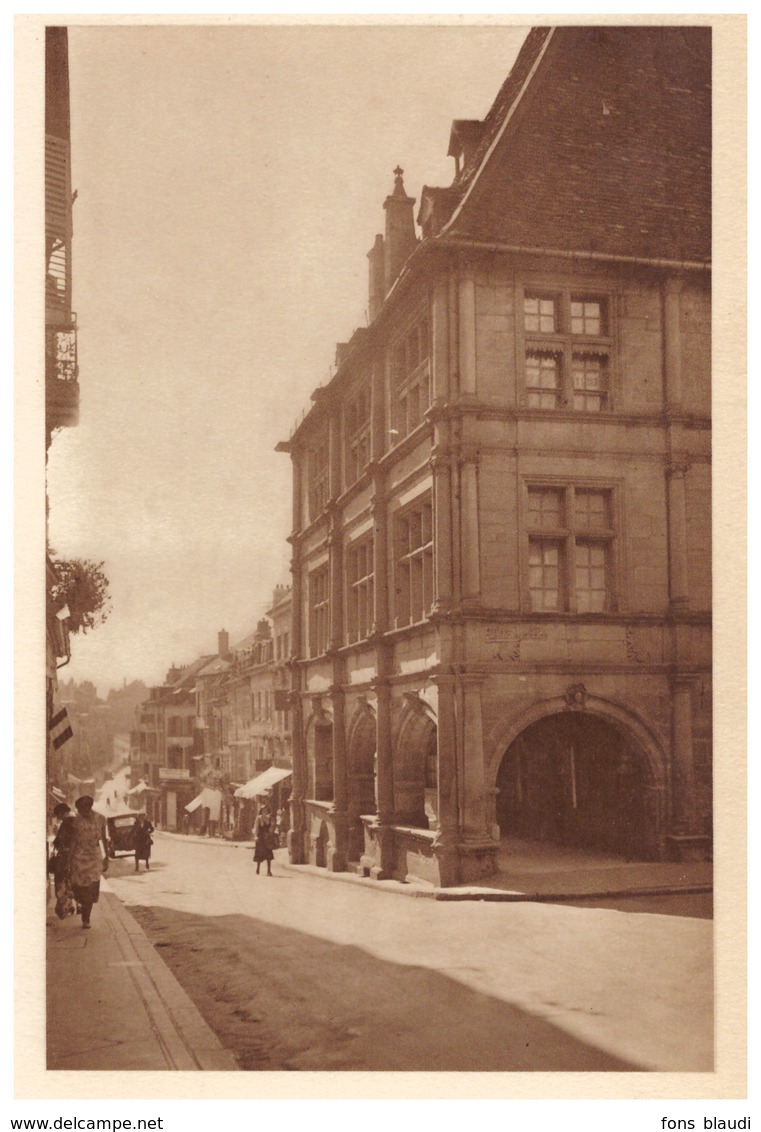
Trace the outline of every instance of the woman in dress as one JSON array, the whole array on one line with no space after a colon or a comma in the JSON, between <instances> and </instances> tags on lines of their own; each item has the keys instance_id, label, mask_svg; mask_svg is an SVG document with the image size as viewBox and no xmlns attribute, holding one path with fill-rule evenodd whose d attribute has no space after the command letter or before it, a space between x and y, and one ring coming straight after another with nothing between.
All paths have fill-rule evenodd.
<instances>
[{"instance_id":1,"label":"woman in dress","mask_svg":"<svg viewBox=\"0 0 761 1132\"><path fill-rule=\"evenodd\" d=\"M253 832L255 841L254 858L257 876L260 872L260 866L262 862L266 862L268 876L272 876L271 865L273 858L273 830L268 810L264 808L260 812L256 819Z\"/></svg>"},{"instance_id":2,"label":"woman in dress","mask_svg":"<svg viewBox=\"0 0 761 1132\"><path fill-rule=\"evenodd\" d=\"M150 867L149 863L152 843L151 835L155 830L145 814L139 813L134 828L135 872L139 872L139 863L141 859L145 861L147 872Z\"/></svg>"},{"instance_id":3,"label":"woman in dress","mask_svg":"<svg viewBox=\"0 0 761 1132\"><path fill-rule=\"evenodd\" d=\"M77 814L72 823L72 834L69 858L69 878L74 897L81 910L83 928L90 928L91 907L98 901L101 874L107 871L108 861L104 819L93 810L93 797L81 796L75 803Z\"/></svg>"}]
</instances>

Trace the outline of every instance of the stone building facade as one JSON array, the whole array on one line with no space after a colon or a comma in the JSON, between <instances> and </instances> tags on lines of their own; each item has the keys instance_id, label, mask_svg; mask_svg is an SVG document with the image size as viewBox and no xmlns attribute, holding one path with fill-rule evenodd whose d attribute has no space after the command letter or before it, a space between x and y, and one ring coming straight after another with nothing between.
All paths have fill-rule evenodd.
<instances>
[{"instance_id":1,"label":"stone building facade","mask_svg":"<svg viewBox=\"0 0 761 1132\"><path fill-rule=\"evenodd\" d=\"M195 795L202 749L202 738L197 726L195 683L199 673L212 658L205 655L188 666L169 668L164 684L151 688L149 697L136 710L136 727L130 737L130 779L132 788L141 783L147 788L133 803L146 810L151 820L171 831L182 829L184 808Z\"/></svg>"},{"instance_id":2,"label":"stone building facade","mask_svg":"<svg viewBox=\"0 0 761 1132\"><path fill-rule=\"evenodd\" d=\"M534 28L484 121L454 121L448 147L457 169L450 187L423 189L417 221L399 169L385 205L386 228L369 253L370 324L338 347L336 374L286 443L293 465L291 721L294 759L290 859L383 878L416 876L444 885L476 880L494 870L502 839L513 836L597 849L637 860L707 855L711 834L710 28Z\"/></svg>"}]
</instances>

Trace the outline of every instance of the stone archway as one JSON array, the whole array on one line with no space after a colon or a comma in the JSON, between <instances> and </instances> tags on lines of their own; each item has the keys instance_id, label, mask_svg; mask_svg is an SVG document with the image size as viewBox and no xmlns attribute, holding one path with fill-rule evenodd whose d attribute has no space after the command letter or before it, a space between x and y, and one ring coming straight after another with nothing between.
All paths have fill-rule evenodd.
<instances>
[{"instance_id":1,"label":"stone archway","mask_svg":"<svg viewBox=\"0 0 761 1132\"><path fill-rule=\"evenodd\" d=\"M333 797L333 728L332 721L326 713L322 711L312 716L307 726L305 739L307 770L307 797L318 801L331 801Z\"/></svg>"},{"instance_id":2,"label":"stone archway","mask_svg":"<svg viewBox=\"0 0 761 1132\"><path fill-rule=\"evenodd\" d=\"M360 817L377 813L376 768L376 753L377 741L375 712L368 704L362 703L358 708L348 729L347 747L348 811L349 822L348 839L348 859L358 862L364 850L364 829Z\"/></svg>"},{"instance_id":3,"label":"stone archway","mask_svg":"<svg viewBox=\"0 0 761 1132\"><path fill-rule=\"evenodd\" d=\"M435 828L437 821L437 793L436 770L437 726L422 701L416 701L413 706L408 705L399 727L395 748L394 763L394 785L395 817L398 824L422 828Z\"/></svg>"},{"instance_id":4,"label":"stone archway","mask_svg":"<svg viewBox=\"0 0 761 1132\"><path fill-rule=\"evenodd\" d=\"M656 788L650 762L625 727L602 714L585 710L565 710L546 713L530 722L508 743L496 774L496 817L502 837L512 836L599 851L633 859L649 859L659 856L659 826Z\"/></svg>"},{"instance_id":5,"label":"stone archway","mask_svg":"<svg viewBox=\"0 0 761 1132\"><path fill-rule=\"evenodd\" d=\"M358 814L371 814L376 812L377 808L375 780L376 774L376 721L374 711L368 706L363 706L357 710L348 731L347 754L349 801L350 809Z\"/></svg>"}]
</instances>

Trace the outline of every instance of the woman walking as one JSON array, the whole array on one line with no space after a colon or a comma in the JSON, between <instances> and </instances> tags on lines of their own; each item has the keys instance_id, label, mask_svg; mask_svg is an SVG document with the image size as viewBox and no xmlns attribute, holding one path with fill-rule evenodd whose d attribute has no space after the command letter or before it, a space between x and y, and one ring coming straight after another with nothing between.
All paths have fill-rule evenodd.
<instances>
[{"instance_id":1,"label":"woman walking","mask_svg":"<svg viewBox=\"0 0 761 1132\"><path fill-rule=\"evenodd\" d=\"M74 818L67 803L60 803L53 809L53 816L60 823L53 842L53 851L50 862L50 867L54 880L54 886L56 898L55 907L56 916L60 919L74 913L75 907L69 879L69 864L70 852L74 834Z\"/></svg>"},{"instance_id":2,"label":"woman walking","mask_svg":"<svg viewBox=\"0 0 761 1132\"><path fill-rule=\"evenodd\" d=\"M83 795L74 802L77 814L72 823L72 834L69 858L69 878L74 897L81 910L82 928L90 928L91 907L99 900L100 875L108 870L108 861L104 820L100 815L93 811L93 797Z\"/></svg>"},{"instance_id":3,"label":"woman walking","mask_svg":"<svg viewBox=\"0 0 761 1132\"><path fill-rule=\"evenodd\" d=\"M151 835L155 830L144 813L138 813L134 829L135 872L139 872L139 863L142 858L145 862L147 872L150 868L149 862L151 853L152 840Z\"/></svg>"},{"instance_id":4,"label":"woman walking","mask_svg":"<svg viewBox=\"0 0 761 1132\"><path fill-rule=\"evenodd\" d=\"M272 876L271 865L273 858L273 830L268 809L262 809L255 822L253 831L255 843L254 858L256 865L256 872L259 876L261 863L266 862L268 876Z\"/></svg>"}]
</instances>

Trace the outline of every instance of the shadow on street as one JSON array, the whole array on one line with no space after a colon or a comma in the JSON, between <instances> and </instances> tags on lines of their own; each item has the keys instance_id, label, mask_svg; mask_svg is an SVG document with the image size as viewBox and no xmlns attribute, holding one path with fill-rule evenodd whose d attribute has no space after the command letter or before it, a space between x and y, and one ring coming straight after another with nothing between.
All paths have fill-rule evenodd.
<instances>
[{"instance_id":1,"label":"shadow on street","mask_svg":"<svg viewBox=\"0 0 761 1132\"><path fill-rule=\"evenodd\" d=\"M628 1071L648 1068L620 1060L569 1035L548 1021L462 985L440 971L382 961L351 945L342 945L244 915L198 916L163 908L138 906L130 909L223 1044L234 1051L243 1070L535 1071Z\"/></svg>"}]
</instances>

